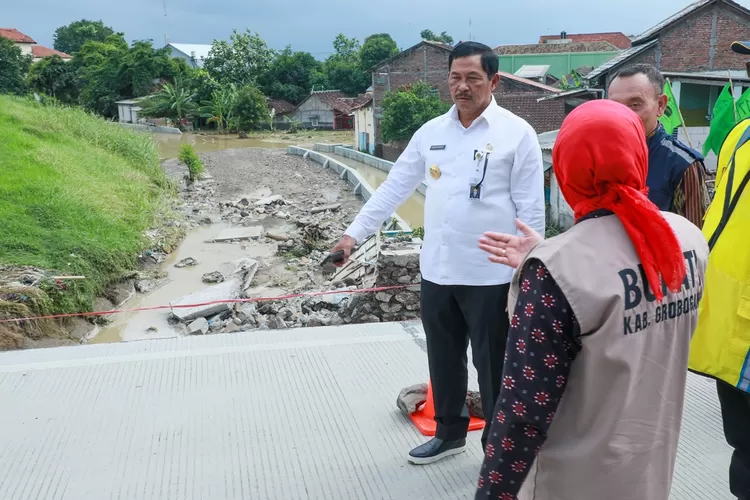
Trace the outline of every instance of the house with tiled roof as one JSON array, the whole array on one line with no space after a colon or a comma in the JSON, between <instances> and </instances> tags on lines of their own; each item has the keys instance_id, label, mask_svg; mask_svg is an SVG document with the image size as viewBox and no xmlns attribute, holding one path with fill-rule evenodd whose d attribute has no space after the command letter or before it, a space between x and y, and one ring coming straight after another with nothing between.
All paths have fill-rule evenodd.
<instances>
[{"instance_id":1,"label":"house with tiled roof","mask_svg":"<svg viewBox=\"0 0 750 500\"><path fill-rule=\"evenodd\" d=\"M606 42L621 50L627 49L631 47L631 39L623 33L619 32L586 33L570 34L564 31L559 34L553 35L542 35L539 40L539 44L556 44L577 43L600 42Z\"/></svg>"},{"instance_id":2,"label":"house with tiled roof","mask_svg":"<svg viewBox=\"0 0 750 500\"><path fill-rule=\"evenodd\" d=\"M750 9L732 0L697 0L632 39L632 47L597 67L586 76L589 86L605 92L620 70L629 65L642 62L655 65L670 82L686 126L679 129L679 138L700 151L708 133L711 115L716 98L731 77L735 98L739 97L750 85L746 69L746 58L731 51L730 44L736 40L750 40ZM716 158L711 152L705 163L710 170L715 167Z\"/></svg>"},{"instance_id":3,"label":"house with tiled roof","mask_svg":"<svg viewBox=\"0 0 750 500\"><path fill-rule=\"evenodd\" d=\"M290 115L290 118L299 122L306 128L337 130L350 130L354 128L354 120L352 114L353 109L363 101L366 97L348 97L342 92L338 90L325 90L323 91L313 91L305 100L300 103Z\"/></svg>"},{"instance_id":4,"label":"house with tiled roof","mask_svg":"<svg viewBox=\"0 0 750 500\"><path fill-rule=\"evenodd\" d=\"M35 63L46 57L56 55L65 60L69 60L73 57L60 51L40 45L31 37L14 28L0 28L0 37L8 39L16 44L21 49L22 54L32 56Z\"/></svg>"},{"instance_id":5,"label":"house with tiled roof","mask_svg":"<svg viewBox=\"0 0 750 500\"><path fill-rule=\"evenodd\" d=\"M526 66L548 66L547 73L559 80L576 68L587 66L597 67L621 53L618 47L606 41L592 41L590 42L576 42L561 44L549 43L527 44L504 45L496 47L493 51L499 56L500 64L500 70L514 74Z\"/></svg>"}]
</instances>

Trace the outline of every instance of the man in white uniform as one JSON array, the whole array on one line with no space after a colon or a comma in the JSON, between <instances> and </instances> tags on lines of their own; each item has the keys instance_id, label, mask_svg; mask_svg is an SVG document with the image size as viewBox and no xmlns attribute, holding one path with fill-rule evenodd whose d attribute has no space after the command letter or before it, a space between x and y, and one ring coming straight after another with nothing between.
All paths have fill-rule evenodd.
<instances>
[{"instance_id":1,"label":"man in white uniform","mask_svg":"<svg viewBox=\"0 0 750 500\"><path fill-rule=\"evenodd\" d=\"M436 437L411 451L407 460L415 464L427 464L464 451L469 418L465 405L467 385L467 349L470 340L487 423L481 440L484 447L489 432L492 409L500 390L508 323L506 304L512 268L491 263L475 242L485 231L514 232L517 217L540 233L544 232L544 194L542 157L536 133L527 122L497 105L492 94L499 82L498 58L488 46L474 42L456 45L449 59L449 86L454 105L449 112L428 122L417 131L383 183L361 211L333 251L343 250L347 259L354 247L376 231L424 180L428 186L425 204L425 234L421 257L421 314L425 331L437 426Z\"/></svg>"}]
</instances>

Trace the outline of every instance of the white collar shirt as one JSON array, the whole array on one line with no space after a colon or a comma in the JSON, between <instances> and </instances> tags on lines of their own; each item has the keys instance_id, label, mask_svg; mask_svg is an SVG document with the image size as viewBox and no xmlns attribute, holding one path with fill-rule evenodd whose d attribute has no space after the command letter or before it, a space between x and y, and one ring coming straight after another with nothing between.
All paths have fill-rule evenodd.
<instances>
[{"instance_id":1,"label":"white collar shirt","mask_svg":"<svg viewBox=\"0 0 750 500\"><path fill-rule=\"evenodd\" d=\"M365 205L346 232L358 242L373 234L416 189L424 181L427 185L424 212L424 242L421 253L420 266L423 279L441 285L488 286L509 283L514 272L510 267L490 262L487 254L478 247L478 240L484 232L489 231L517 234L515 219L520 219L539 233L544 234L545 218L544 180L542 156L536 133L526 121L497 105L494 98L482 114L467 128L460 123L455 106L447 113L428 122L415 133L405 150L393 166L386 180ZM480 199L471 199L471 186L481 183Z\"/></svg>"}]
</instances>

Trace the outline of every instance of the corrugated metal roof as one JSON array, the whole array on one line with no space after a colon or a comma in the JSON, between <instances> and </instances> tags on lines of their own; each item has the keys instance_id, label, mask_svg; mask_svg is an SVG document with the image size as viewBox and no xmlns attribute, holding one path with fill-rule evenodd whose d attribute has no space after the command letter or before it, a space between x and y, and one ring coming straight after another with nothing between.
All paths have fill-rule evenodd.
<instances>
[{"instance_id":1,"label":"corrugated metal roof","mask_svg":"<svg viewBox=\"0 0 750 500\"><path fill-rule=\"evenodd\" d=\"M750 78L745 70L717 70L713 71L691 72L663 72L664 77L683 78L689 78L705 80L714 80L727 81L730 77L734 81L750 81Z\"/></svg>"},{"instance_id":2,"label":"corrugated metal roof","mask_svg":"<svg viewBox=\"0 0 750 500\"><path fill-rule=\"evenodd\" d=\"M542 150L552 150L559 132L559 129L555 130L538 134L538 138L539 144Z\"/></svg>"},{"instance_id":3,"label":"corrugated metal roof","mask_svg":"<svg viewBox=\"0 0 750 500\"><path fill-rule=\"evenodd\" d=\"M597 78L611 69L622 64L631 58L654 46L659 40L654 40L642 45L636 46L621 52L616 56L593 70L586 77L587 80L591 80Z\"/></svg>"},{"instance_id":4,"label":"corrugated metal roof","mask_svg":"<svg viewBox=\"0 0 750 500\"><path fill-rule=\"evenodd\" d=\"M550 65L522 65L513 75L523 78L540 78L545 76L549 71Z\"/></svg>"}]
</instances>

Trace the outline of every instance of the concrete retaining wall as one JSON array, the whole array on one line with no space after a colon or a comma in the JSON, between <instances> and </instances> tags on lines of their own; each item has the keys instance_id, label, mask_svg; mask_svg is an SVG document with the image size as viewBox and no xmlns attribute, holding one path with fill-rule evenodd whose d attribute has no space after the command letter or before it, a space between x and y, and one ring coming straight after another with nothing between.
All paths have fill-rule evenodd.
<instances>
[{"instance_id":1,"label":"concrete retaining wall","mask_svg":"<svg viewBox=\"0 0 750 500\"><path fill-rule=\"evenodd\" d=\"M296 146L287 146L287 154L299 156L319 164L325 168L330 168L353 187L355 194L367 201L371 198L375 191L355 170L321 153ZM387 222L384 229L408 232L412 230L410 227L398 214L394 213L392 217L395 219L395 225L391 223Z\"/></svg>"},{"instance_id":2,"label":"concrete retaining wall","mask_svg":"<svg viewBox=\"0 0 750 500\"><path fill-rule=\"evenodd\" d=\"M356 161L385 172L390 172L394 163L369 154L364 153L357 151L346 145L314 144L315 151L333 153ZM422 196L426 195L427 184L422 183L417 190Z\"/></svg>"}]
</instances>

